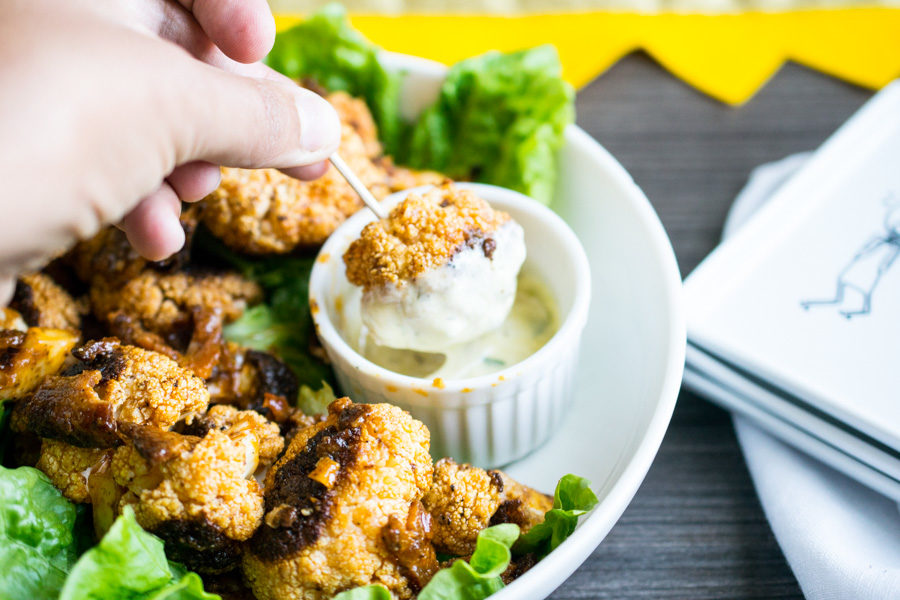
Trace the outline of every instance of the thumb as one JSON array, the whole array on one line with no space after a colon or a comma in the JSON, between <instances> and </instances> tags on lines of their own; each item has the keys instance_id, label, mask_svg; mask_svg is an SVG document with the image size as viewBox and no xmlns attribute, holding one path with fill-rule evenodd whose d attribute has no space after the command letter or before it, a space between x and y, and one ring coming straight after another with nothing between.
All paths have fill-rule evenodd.
<instances>
[{"instance_id":1,"label":"thumb","mask_svg":"<svg viewBox=\"0 0 900 600\"><path fill-rule=\"evenodd\" d=\"M180 88L186 96L181 104L184 109L175 136L178 163L201 160L227 166L250 168L287 168L319 163L337 151L341 136L341 125L335 109L322 97L285 79L275 78L254 78L227 72L196 61L191 61L189 82Z\"/></svg>"}]
</instances>

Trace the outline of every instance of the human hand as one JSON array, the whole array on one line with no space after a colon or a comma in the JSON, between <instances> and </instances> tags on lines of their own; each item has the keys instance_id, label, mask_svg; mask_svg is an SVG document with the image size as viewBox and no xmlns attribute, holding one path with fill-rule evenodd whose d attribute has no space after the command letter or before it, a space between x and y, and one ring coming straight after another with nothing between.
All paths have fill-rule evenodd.
<instances>
[{"instance_id":1,"label":"human hand","mask_svg":"<svg viewBox=\"0 0 900 600\"><path fill-rule=\"evenodd\" d=\"M10 0L0 6L0 176L3 185L5 233L0 238L0 300L8 299L18 271L40 267L50 257L109 223L119 223L137 250L154 261L176 252L185 242L178 220L180 201L198 201L218 186L220 165L249 168L276 167L301 178L314 178L324 173L324 160L337 149L341 128L336 113L323 98L299 87L258 62L274 43L274 23L265 0L123 0L116 2L89 0Z\"/></svg>"}]
</instances>

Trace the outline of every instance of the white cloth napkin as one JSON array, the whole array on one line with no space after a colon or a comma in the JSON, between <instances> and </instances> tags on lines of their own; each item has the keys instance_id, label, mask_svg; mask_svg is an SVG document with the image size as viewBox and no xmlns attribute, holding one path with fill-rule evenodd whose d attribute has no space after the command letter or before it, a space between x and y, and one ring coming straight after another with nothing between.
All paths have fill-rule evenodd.
<instances>
[{"instance_id":1,"label":"white cloth napkin","mask_svg":"<svg viewBox=\"0 0 900 600\"><path fill-rule=\"evenodd\" d=\"M734 416L734 423L738 438L763 508L775 535L806 597L812 600L833 600L900 599L900 515L897 504L767 434L744 417ZM747 185L737 198L726 221L723 237L727 236L743 224L809 156L803 154L791 156L781 161L760 166L752 172Z\"/></svg>"}]
</instances>

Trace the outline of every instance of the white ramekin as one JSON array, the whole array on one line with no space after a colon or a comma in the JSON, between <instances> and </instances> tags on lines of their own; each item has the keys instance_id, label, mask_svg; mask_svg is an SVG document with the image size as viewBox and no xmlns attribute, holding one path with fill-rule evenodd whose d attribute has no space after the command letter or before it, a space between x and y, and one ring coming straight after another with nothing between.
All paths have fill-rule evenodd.
<instances>
[{"instance_id":1,"label":"white ramekin","mask_svg":"<svg viewBox=\"0 0 900 600\"><path fill-rule=\"evenodd\" d=\"M587 321L591 288L589 264L580 242L565 222L551 210L517 192L491 185L463 183L456 185L471 189L496 208L507 212L524 228L527 251L526 267L543 279L555 297L560 317L560 329L540 350L521 362L492 374L464 379L436 381L397 374L372 363L351 348L335 325L345 300L353 294L353 286L346 280L343 253L365 225L376 218L365 209L347 220L324 244L311 273L309 297L316 331L334 367L341 392L360 402L387 402L404 408L430 428L432 455L448 456L486 468L504 465L533 451L551 436L572 399L581 335ZM392 195L383 202L389 210L411 191L420 192L426 187Z\"/></svg>"}]
</instances>

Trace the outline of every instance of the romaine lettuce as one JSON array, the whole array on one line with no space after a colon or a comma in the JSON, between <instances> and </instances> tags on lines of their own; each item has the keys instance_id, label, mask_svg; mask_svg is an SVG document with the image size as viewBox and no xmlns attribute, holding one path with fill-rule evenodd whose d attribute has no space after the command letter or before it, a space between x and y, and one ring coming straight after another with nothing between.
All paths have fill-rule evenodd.
<instances>
[{"instance_id":1,"label":"romaine lettuce","mask_svg":"<svg viewBox=\"0 0 900 600\"><path fill-rule=\"evenodd\" d=\"M399 75L387 72L378 61L379 50L352 28L341 5L330 4L296 27L280 33L266 61L270 66L293 78L311 77L329 91L343 90L365 99L375 118L384 148L400 164L441 171L456 179L481 181L517 190L547 205L551 200L557 172L556 155L563 142L563 131L574 118L574 89L561 78L561 66L556 49L549 45L512 53L491 52L462 61L450 68L436 103L426 110L415 123L403 123L399 113Z\"/></svg>"},{"instance_id":2,"label":"romaine lettuce","mask_svg":"<svg viewBox=\"0 0 900 600\"><path fill-rule=\"evenodd\" d=\"M599 500L590 488L590 482L584 478L569 474L561 478L555 490L553 508L545 514L544 521L521 536L514 546L514 551L518 554L534 552L540 557L545 556L555 549L573 533L577 525L579 517L593 508Z\"/></svg>"},{"instance_id":3,"label":"romaine lettuce","mask_svg":"<svg viewBox=\"0 0 900 600\"><path fill-rule=\"evenodd\" d=\"M168 562L160 539L142 529L135 519L133 511L129 506L124 511L96 547L86 552L73 566L59 596L60 600L219 600L219 596L205 592L198 574L186 571L178 565Z\"/></svg>"},{"instance_id":4,"label":"romaine lettuce","mask_svg":"<svg viewBox=\"0 0 900 600\"><path fill-rule=\"evenodd\" d=\"M366 586L354 588L340 593L334 596L333 600L393 600L390 593L385 587L375 584Z\"/></svg>"},{"instance_id":5,"label":"romaine lettuce","mask_svg":"<svg viewBox=\"0 0 900 600\"><path fill-rule=\"evenodd\" d=\"M510 548L519 536L519 527L513 524L500 524L482 530L478 536L475 551L469 560L458 559L449 567L438 571L417 596L418 600L483 600L504 586L500 575L508 568L511 558Z\"/></svg>"},{"instance_id":6,"label":"romaine lettuce","mask_svg":"<svg viewBox=\"0 0 900 600\"><path fill-rule=\"evenodd\" d=\"M69 568L75 559L76 541L73 532L76 519L76 509L52 484L44 474L30 467L11 469L0 467L0 574L0 598L7 600L36 600L46 598L55 598L62 586Z\"/></svg>"},{"instance_id":7,"label":"romaine lettuce","mask_svg":"<svg viewBox=\"0 0 900 600\"><path fill-rule=\"evenodd\" d=\"M470 179L515 189L547 205L551 201L557 168L556 155L562 144L564 128L574 120L574 89L561 78L561 65L555 47L544 45L533 49L510 53L491 52L462 61L450 68L436 103L421 115L413 130L411 139L398 160L413 167L437 169L456 179Z\"/></svg>"},{"instance_id":8,"label":"romaine lettuce","mask_svg":"<svg viewBox=\"0 0 900 600\"><path fill-rule=\"evenodd\" d=\"M329 91L345 91L366 101L378 126L381 140L388 154L396 154L400 128L399 107L399 77L386 71L378 60L379 49L369 42L349 24L345 10L339 3L327 5L300 24L278 34L273 48L266 59L267 65L293 79L310 78Z\"/></svg>"}]
</instances>

